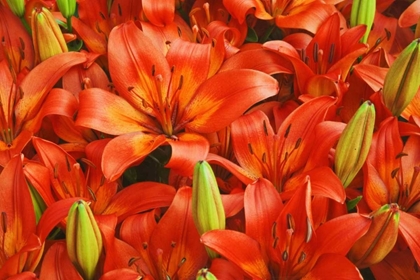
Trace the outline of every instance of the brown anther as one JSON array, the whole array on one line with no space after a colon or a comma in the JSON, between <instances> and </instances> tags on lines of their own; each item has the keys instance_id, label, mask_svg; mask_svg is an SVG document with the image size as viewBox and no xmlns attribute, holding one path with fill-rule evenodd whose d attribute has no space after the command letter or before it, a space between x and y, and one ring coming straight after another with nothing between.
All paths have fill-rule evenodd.
<instances>
[{"instance_id":1,"label":"brown anther","mask_svg":"<svg viewBox=\"0 0 420 280\"><path fill-rule=\"evenodd\" d=\"M328 62L330 65L333 61L335 52L335 45L333 42L330 47L329 58L328 57Z\"/></svg>"},{"instance_id":2,"label":"brown anther","mask_svg":"<svg viewBox=\"0 0 420 280\"><path fill-rule=\"evenodd\" d=\"M282 253L282 257L283 261L287 261L288 259L288 253L289 252L285 251Z\"/></svg>"},{"instance_id":3,"label":"brown anther","mask_svg":"<svg viewBox=\"0 0 420 280\"><path fill-rule=\"evenodd\" d=\"M288 125L290 126L288 126L284 135L284 138L287 138L290 132L291 126L291 124Z\"/></svg>"},{"instance_id":4,"label":"brown anther","mask_svg":"<svg viewBox=\"0 0 420 280\"><path fill-rule=\"evenodd\" d=\"M3 211L1 213L1 226L3 233L6 233L7 231L7 213Z\"/></svg>"},{"instance_id":5,"label":"brown anther","mask_svg":"<svg viewBox=\"0 0 420 280\"><path fill-rule=\"evenodd\" d=\"M313 48L313 58L315 63L319 62L318 61L318 58L319 46L317 42L315 42Z\"/></svg>"},{"instance_id":6,"label":"brown anther","mask_svg":"<svg viewBox=\"0 0 420 280\"><path fill-rule=\"evenodd\" d=\"M253 151L251 143L248 143L248 147L250 154L254 154Z\"/></svg>"},{"instance_id":7,"label":"brown anther","mask_svg":"<svg viewBox=\"0 0 420 280\"><path fill-rule=\"evenodd\" d=\"M298 262L299 264L303 262L306 258L306 253L302 252L299 258Z\"/></svg>"},{"instance_id":8,"label":"brown anther","mask_svg":"<svg viewBox=\"0 0 420 280\"><path fill-rule=\"evenodd\" d=\"M268 136L268 131L266 122L264 119L263 123L263 127L265 135Z\"/></svg>"}]
</instances>

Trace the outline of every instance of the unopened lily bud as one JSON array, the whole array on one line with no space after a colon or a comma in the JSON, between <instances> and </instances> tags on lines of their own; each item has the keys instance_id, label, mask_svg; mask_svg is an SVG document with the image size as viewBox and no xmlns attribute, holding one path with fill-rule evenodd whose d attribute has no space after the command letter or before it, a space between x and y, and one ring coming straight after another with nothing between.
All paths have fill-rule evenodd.
<instances>
[{"instance_id":1,"label":"unopened lily bud","mask_svg":"<svg viewBox=\"0 0 420 280\"><path fill-rule=\"evenodd\" d=\"M364 35L361 40L364 43L366 43L375 17L376 7L376 0L354 0L352 6L350 18L350 26L353 27L358 25L363 24L367 26L366 31Z\"/></svg>"},{"instance_id":2,"label":"unopened lily bud","mask_svg":"<svg viewBox=\"0 0 420 280\"><path fill-rule=\"evenodd\" d=\"M34 44L35 54L37 59L37 63L45 60L50 57L60 53L67 52L68 50L65 40L61 31L53 16L49 10L43 7L41 8L35 8L32 12L31 24L32 32L32 36Z\"/></svg>"},{"instance_id":3,"label":"unopened lily bud","mask_svg":"<svg viewBox=\"0 0 420 280\"><path fill-rule=\"evenodd\" d=\"M373 103L366 101L358 109L345 128L337 144L335 156L335 172L342 182L344 187L346 187L350 184L365 162L367 156L371 145L375 121L375 109Z\"/></svg>"},{"instance_id":4,"label":"unopened lily bud","mask_svg":"<svg viewBox=\"0 0 420 280\"><path fill-rule=\"evenodd\" d=\"M212 274L208 269L209 268L203 268L199 270L196 276L196 280L217 280L217 277Z\"/></svg>"},{"instance_id":5,"label":"unopened lily bud","mask_svg":"<svg viewBox=\"0 0 420 280\"><path fill-rule=\"evenodd\" d=\"M399 220L400 217L398 205L394 203L383 206L379 209L375 211L370 215L372 222L368 232L355 243L348 254L348 258L359 268L365 268L380 262L393 248L396 242L398 236Z\"/></svg>"},{"instance_id":6,"label":"unopened lily bud","mask_svg":"<svg viewBox=\"0 0 420 280\"><path fill-rule=\"evenodd\" d=\"M208 231L216 229L225 229L225 214L220 193L215 176L210 165L205 161L200 161L195 166L193 176L193 182L192 207L194 223L200 235ZM209 256L213 258L218 256L215 252L206 248Z\"/></svg>"},{"instance_id":7,"label":"unopened lily bud","mask_svg":"<svg viewBox=\"0 0 420 280\"><path fill-rule=\"evenodd\" d=\"M25 0L7 0L9 7L15 15L21 18L24 16L25 10Z\"/></svg>"},{"instance_id":8,"label":"unopened lily bud","mask_svg":"<svg viewBox=\"0 0 420 280\"><path fill-rule=\"evenodd\" d=\"M81 200L74 203L70 209L68 215L66 233L66 237L67 249L69 257L72 262L78 270L80 274L84 276L84 279L94 279L97 264L102 251L102 237L98 225L88 204L84 201Z\"/></svg>"},{"instance_id":9,"label":"unopened lily bud","mask_svg":"<svg viewBox=\"0 0 420 280\"><path fill-rule=\"evenodd\" d=\"M76 0L57 0L56 2L61 13L65 18L69 18L69 17L73 16L76 10Z\"/></svg>"},{"instance_id":10,"label":"unopened lily bud","mask_svg":"<svg viewBox=\"0 0 420 280\"><path fill-rule=\"evenodd\" d=\"M420 39L416 39L401 52L389 69L384 82L383 93L384 103L394 116L399 116L411 101L419 90L420 82L420 59L419 55L420 51Z\"/></svg>"}]
</instances>

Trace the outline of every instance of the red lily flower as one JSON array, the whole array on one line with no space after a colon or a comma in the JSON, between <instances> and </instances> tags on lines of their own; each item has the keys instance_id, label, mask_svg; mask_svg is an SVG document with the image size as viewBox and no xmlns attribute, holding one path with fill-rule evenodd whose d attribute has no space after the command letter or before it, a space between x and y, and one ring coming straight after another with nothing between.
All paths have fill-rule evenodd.
<instances>
[{"instance_id":1,"label":"red lily flower","mask_svg":"<svg viewBox=\"0 0 420 280\"><path fill-rule=\"evenodd\" d=\"M339 13L335 13L326 19L313 38L306 47L301 49L300 54L296 51L295 47L284 41L271 41L264 44L264 47L276 51L282 56L288 59L294 66L297 83L298 93L312 96L330 95L334 94L340 96L347 90L346 79L355 60L360 56L366 52L367 48L364 44L359 43L360 38L364 35L365 30L365 26L359 26L342 32ZM294 41L300 41L301 37L306 37L308 34L293 34Z\"/></svg>"},{"instance_id":2,"label":"red lily flower","mask_svg":"<svg viewBox=\"0 0 420 280\"><path fill-rule=\"evenodd\" d=\"M420 189L418 186L418 177L420 161L418 148L420 141L420 137L416 135L410 136L404 146L398 131L398 122L396 118L391 117L384 121L379 129L374 135L371 148L365 165L364 174L365 174L364 195L365 199L371 210L379 209L383 205L393 203L397 203L400 210L399 234L411 250L418 264L420 264L420 245L415 237L420 235L419 228L420 206Z\"/></svg>"},{"instance_id":3,"label":"red lily flower","mask_svg":"<svg viewBox=\"0 0 420 280\"><path fill-rule=\"evenodd\" d=\"M327 275L334 278L340 275L350 275L355 278L361 278L357 268L346 259L345 255L355 241L367 231L371 221L367 218L357 214L345 215L327 222L315 231L312 224L311 193L310 180L298 187L296 192L284 206L281 202L280 195L275 190L270 182L264 179L260 179L256 183L248 185L245 191L246 234L228 230L218 230L208 232L202 235L201 239L204 244L222 255L240 267L246 274L255 279L285 278L290 279L311 279Z\"/></svg>"},{"instance_id":4,"label":"red lily flower","mask_svg":"<svg viewBox=\"0 0 420 280\"><path fill-rule=\"evenodd\" d=\"M200 45L178 40L172 42L166 59L161 52L155 49L150 41L136 26L133 21L113 29L110 37L109 63L113 80L119 96L97 89L88 89L80 93L80 107L76 124L119 136L109 142L104 151L102 166L106 179L115 180L131 165L140 161L151 152L165 143L172 146L172 155L167 167L174 168L179 172L189 176L196 161L204 158L208 151L208 141L197 133L183 132L185 130L203 133L214 132L226 126L256 102L275 94L277 90L277 82L268 75L250 70L232 70L215 75L223 59L223 43ZM120 67L137 70L128 72L117 71Z\"/></svg>"}]
</instances>

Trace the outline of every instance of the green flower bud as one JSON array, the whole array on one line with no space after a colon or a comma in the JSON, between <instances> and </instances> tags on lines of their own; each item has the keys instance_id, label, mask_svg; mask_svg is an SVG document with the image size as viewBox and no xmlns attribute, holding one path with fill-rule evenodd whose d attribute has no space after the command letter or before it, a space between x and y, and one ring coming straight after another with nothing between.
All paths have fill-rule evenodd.
<instances>
[{"instance_id":1,"label":"green flower bud","mask_svg":"<svg viewBox=\"0 0 420 280\"><path fill-rule=\"evenodd\" d=\"M212 274L208 269L209 268L203 268L199 270L196 277L196 280L217 280L217 277Z\"/></svg>"},{"instance_id":2,"label":"green flower bud","mask_svg":"<svg viewBox=\"0 0 420 280\"><path fill-rule=\"evenodd\" d=\"M216 229L225 229L225 214L220 193L215 176L210 165L205 161L200 161L195 166L193 176L193 182L192 207L194 223L200 235L208 231ZM217 254L213 251L206 248L211 258L217 257Z\"/></svg>"},{"instance_id":3,"label":"green flower bud","mask_svg":"<svg viewBox=\"0 0 420 280\"><path fill-rule=\"evenodd\" d=\"M341 135L336 148L335 159L335 172L342 182L344 187L347 187L352 181L363 165L367 157L371 145L375 121L375 109L373 103L367 101L363 103L349 122Z\"/></svg>"},{"instance_id":4,"label":"green flower bud","mask_svg":"<svg viewBox=\"0 0 420 280\"><path fill-rule=\"evenodd\" d=\"M383 90L384 103L394 116L399 116L411 101L419 90L420 82L420 59L419 55L420 49L420 39L416 39L401 52L390 68L385 78Z\"/></svg>"},{"instance_id":5,"label":"green flower bud","mask_svg":"<svg viewBox=\"0 0 420 280\"><path fill-rule=\"evenodd\" d=\"M361 40L364 43L366 43L371 29L374 21L376 9L376 0L354 0L352 6L350 18L350 26L353 27L362 24L366 25L367 27L366 31L364 35Z\"/></svg>"},{"instance_id":6,"label":"green flower bud","mask_svg":"<svg viewBox=\"0 0 420 280\"><path fill-rule=\"evenodd\" d=\"M78 270L80 274L84 276L84 279L94 279L97 264L102 251L102 239L100 231L89 205L84 201L81 200L74 203L70 209L68 215L66 233L66 241L69 258Z\"/></svg>"},{"instance_id":7,"label":"green flower bud","mask_svg":"<svg viewBox=\"0 0 420 280\"><path fill-rule=\"evenodd\" d=\"M400 215L398 205L394 203L392 204L388 204L375 211L370 215L372 222L368 232L356 242L348 253L348 257L354 264L360 268L365 268L380 262L393 248L397 240L398 235L399 221Z\"/></svg>"},{"instance_id":8,"label":"green flower bud","mask_svg":"<svg viewBox=\"0 0 420 280\"><path fill-rule=\"evenodd\" d=\"M65 18L69 18L69 17L73 16L76 10L76 0L57 0L56 2L61 13Z\"/></svg>"},{"instance_id":9,"label":"green flower bud","mask_svg":"<svg viewBox=\"0 0 420 280\"><path fill-rule=\"evenodd\" d=\"M37 63L45 60L50 57L60 53L67 52L68 50L64 37L60 29L53 16L49 10L43 7L42 9L36 8L32 11L31 25L32 31L32 35Z\"/></svg>"},{"instance_id":10,"label":"green flower bud","mask_svg":"<svg viewBox=\"0 0 420 280\"><path fill-rule=\"evenodd\" d=\"M25 0L7 0L7 2L10 8L14 14L20 18L21 18L24 16L25 10Z\"/></svg>"}]
</instances>

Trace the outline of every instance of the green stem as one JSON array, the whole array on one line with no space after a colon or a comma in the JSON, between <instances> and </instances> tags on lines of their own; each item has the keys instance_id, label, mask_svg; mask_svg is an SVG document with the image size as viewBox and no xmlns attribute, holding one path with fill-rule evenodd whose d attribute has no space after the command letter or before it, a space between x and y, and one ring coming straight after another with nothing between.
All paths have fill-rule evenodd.
<instances>
[{"instance_id":1,"label":"green stem","mask_svg":"<svg viewBox=\"0 0 420 280\"><path fill-rule=\"evenodd\" d=\"M30 26L24 17L20 17L20 19L23 25L28 32L30 36L31 35L32 37L32 31Z\"/></svg>"}]
</instances>

